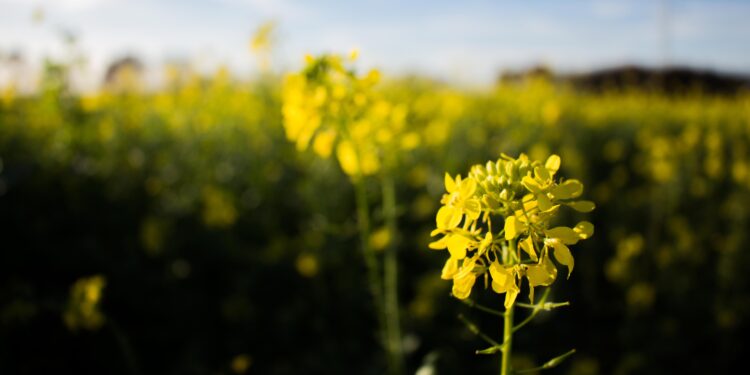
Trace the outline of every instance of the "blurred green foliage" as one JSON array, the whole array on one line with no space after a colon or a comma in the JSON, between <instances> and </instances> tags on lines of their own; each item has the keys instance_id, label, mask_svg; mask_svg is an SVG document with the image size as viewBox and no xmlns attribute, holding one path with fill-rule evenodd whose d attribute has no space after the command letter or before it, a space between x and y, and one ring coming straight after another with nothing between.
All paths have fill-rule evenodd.
<instances>
[{"instance_id":1,"label":"blurred green foliage","mask_svg":"<svg viewBox=\"0 0 750 375\"><path fill-rule=\"evenodd\" d=\"M269 73L249 83L235 79L224 69L209 77L170 68L168 82L158 90L144 90L136 72L123 70L98 93L81 95L68 90L66 66L49 62L37 92L26 96L4 87L0 103L0 373L50 373L62 368L79 373L167 374L244 373L381 373L385 364L372 327L376 324L358 250L353 190L336 160L315 158L312 149L301 153L286 139L281 121L281 78ZM383 79L378 94L406 108L405 125L419 132L419 145L403 151L396 174L399 234L374 232L373 247L395 241L398 249L404 344L409 371L433 366L438 373L495 372L495 363L475 358L476 340L455 317L462 311L489 333L500 325L449 299L450 284L438 278L444 257L427 249L446 170L453 175L474 164L524 152L541 161L554 152L566 160L560 174L581 179L598 208L590 217L598 233L575 249L576 274L552 292L573 303L528 326L518 339L516 361L526 367L557 354L560 347L575 346L579 353L550 373L723 373L743 362L750 310L748 237L750 206L750 95L716 97L695 93L673 96L625 90L590 95L532 77L484 91L468 91L422 78ZM95 329L71 330L63 318L76 302L76 286L98 278L103 283L95 302L100 321L78 324ZM487 292L481 303L499 308L503 300ZM383 227L382 212L375 211L374 227ZM372 207L380 207L376 193L370 194Z\"/></svg>"}]
</instances>

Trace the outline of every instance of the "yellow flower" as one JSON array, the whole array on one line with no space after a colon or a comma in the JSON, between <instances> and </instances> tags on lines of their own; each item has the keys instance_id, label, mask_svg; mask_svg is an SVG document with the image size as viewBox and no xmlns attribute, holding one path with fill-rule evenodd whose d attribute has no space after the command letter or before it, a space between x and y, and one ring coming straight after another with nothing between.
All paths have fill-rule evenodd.
<instances>
[{"instance_id":1,"label":"yellow flower","mask_svg":"<svg viewBox=\"0 0 750 375\"><path fill-rule=\"evenodd\" d=\"M467 178L463 179L458 175L455 179L446 173L444 180L447 193L443 195L436 217L436 228L431 234L444 236L428 245L432 249L449 251L449 257L441 273L441 278L453 281L453 295L461 299L468 298L477 278L489 272L493 292L505 295L504 306L510 309L515 302L523 279L529 280L529 298L533 301L535 288L550 286L557 278L557 268L551 259L568 268L568 278L574 267L574 259L568 246L591 237L594 230L592 223L584 221L571 228L563 226L549 227L563 205L584 213L594 209L593 202L577 200L583 193L583 183L574 179L563 180L555 177L561 166L560 156L552 155L544 163L532 160L522 153L517 159L503 154L499 160L472 167ZM499 232L492 226L493 222L500 222L503 226Z\"/></svg>"},{"instance_id":2,"label":"yellow flower","mask_svg":"<svg viewBox=\"0 0 750 375\"><path fill-rule=\"evenodd\" d=\"M448 207L455 209L449 213L453 215L459 215L459 223L461 215L465 214L468 219L472 221L478 219L480 212L480 202L474 195L477 189L477 182L473 179L466 179L462 180L459 174L455 180L446 172L444 179L447 194L444 194L441 202Z\"/></svg>"},{"instance_id":3,"label":"yellow flower","mask_svg":"<svg viewBox=\"0 0 750 375\"><path fill-rule=\"evenodd\" d=\"M504 304L506 309L511 307L515 301L516 297L520 291L520 289L516 282L517 282L517 268L513 266L509 267L501 265L497 261L490 264L490 274L492 278L492 288L496 293L501 294L506 293Z\"/></svg>"},{"instance_id":4,"label":"yellow flower","mask_svg":"<svg viewBox=\"0 0 750 375\"><path fill-rule=\"evenodd\" d=\"M459 299L464 299L468 297L475 282L476 278L476 274L473 272L476 264L476 258L464 260L463 264L459 270L453 276L453 282L452 294Z\"/></svg>"},{"instance_id":5,"label":"yellow flower","mask_svg":"<svg viewBox=\"0 0 750 375\"><path fill-rule=\"evenodd\" d=\"M103 289L106 284L106 279L101 275L81 278L76 281L71 288L68 303L63 315L63 319L68 328L74 331L80 328L91 330L95 330L99 328L104 324L105 318L99 307Z\"/></svg>"}]
</instances>

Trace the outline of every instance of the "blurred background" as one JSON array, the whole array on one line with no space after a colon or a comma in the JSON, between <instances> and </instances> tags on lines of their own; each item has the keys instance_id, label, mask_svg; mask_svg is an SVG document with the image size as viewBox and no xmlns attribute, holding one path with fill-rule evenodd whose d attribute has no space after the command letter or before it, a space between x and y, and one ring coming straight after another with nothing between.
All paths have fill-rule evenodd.
<instances>
[{"instance_id":1,"label":"blurred background","mask_svg":"<svg viewBox=\"0 0 750 375\"><path fill-rule=\"evenodd\" d=\"M240 0L182 1L59 0L51 1L0 0L0 374L80 373L85 374L383 374L385 364L359 246L353 186L335 159L298 151L285 135L281 113L283 76L302 67L305 54L360 52L359 71L377 67L383 76L375 90L403 110L410 141L401 150L395 176L398 231L385 227L377 179L367 179L374 233L369 242L374 249L397 248L403 345L407 374L497 373L497 358L473 354L485 345L455 317L463 312L489 334L500 335L501 323L449 297L450 283L439 279L446 254L427 249L446 172L465 175L471 165L523 152L542 160L552 153L562 156L562 175L580 179L598 208L586 218L597 227L593 238L573 248L577 264L571 279L554 284L553 297L572 306L544 314L517 335L513 360L517 368L532 367L573 347L577 353L549 374L727 373L744 365L750 308L750 246L750 22L750 3L742 1L626 1L448 2ZM478 292L481 302L500 309L498 295Z\"/></svg>"}]
</instances>

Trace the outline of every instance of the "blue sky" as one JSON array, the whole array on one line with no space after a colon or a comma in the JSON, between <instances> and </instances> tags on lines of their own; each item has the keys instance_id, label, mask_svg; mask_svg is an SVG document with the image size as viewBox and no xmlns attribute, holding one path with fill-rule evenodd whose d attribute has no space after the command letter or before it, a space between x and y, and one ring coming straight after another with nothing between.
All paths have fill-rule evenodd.
<instances>
[{"instance_id":1,"label":"blue sky","mask_svg":"<svg viewBox=\"0 0 750 375\"><path fill-rule=\"evenodd\" d=\"M19 51L29 60L37 61L46 55L58 56L63 53L55 30L69 29L79 36L79 49L88 56L91 69L98 72L111 58L128 54L137 54L150 64L156 65L173 59L188 60L201 69L211 69L220 64L226 64L239 73L253 71L255 63L248 50L248 41L253 32L263 21L277 20L279 41L273 60L278 68L291 69L298 65L305 53L344 52L358 47L363 65L379 67L390 73L419 72L448 79L467 82L491 82L500 70L543 63L560 70L578 71L624 63L657 65L663 62L750 73L750 1L658 1L569 0L565 1L410 1L249 0L0 0L0 51ZM32 13L36 8L45 10L42 24L32 23Z\"/></svg>"}]
</instances>

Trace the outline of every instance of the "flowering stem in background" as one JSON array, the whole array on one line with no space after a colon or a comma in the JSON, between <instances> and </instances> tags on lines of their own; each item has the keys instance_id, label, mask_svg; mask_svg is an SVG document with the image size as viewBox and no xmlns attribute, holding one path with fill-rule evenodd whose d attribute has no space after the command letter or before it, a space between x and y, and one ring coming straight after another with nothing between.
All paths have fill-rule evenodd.
<instances>
[{"instance_id":1,"label":"flowering stem in background","mask_svg":"<svg viewBox=\"0 0 750 375\"><path fill-rule=\"evenodd\" d=\"M387 340L386 328L383 304L382 284L378 267L377 259L369 244L370 232L370 215L367 197L367 191L365 182L363 176L357 176L352 180L355 186L356 202L358 220L358 226L362 252L365 262L369 286L371 292L379 326L379 337L385 349L388 351L389 346Z\"/></svg>"},{"instance_id":2,"label":"flowering stem in background","mask_svg":"<svg viewBox=\"0 0 750 375\"><path fill-rule=\"evenodd\" d=\"M386 340L391 372L393 374L399 374L403 373L403 368L399 311L398 292L398 269L396 241L397 226L396 199L394 181L388 172L383 174L382 187L383 211L387 229L390 235L390 241L385 251L384 260L384 302L387 339Z\"/></svg>"}]
</instances>

